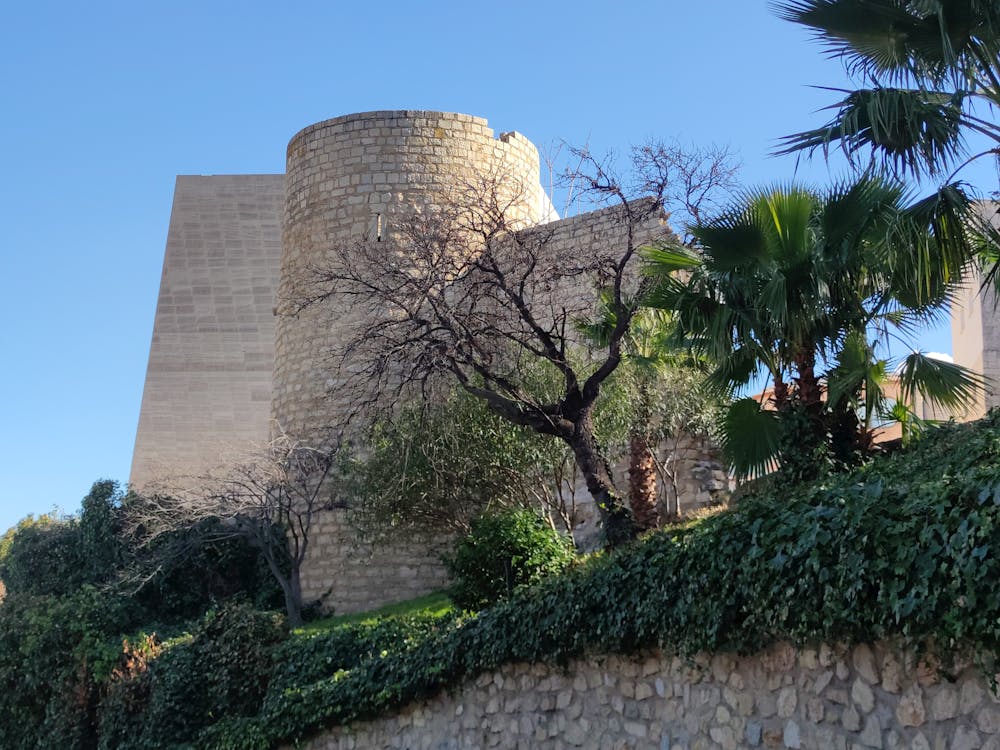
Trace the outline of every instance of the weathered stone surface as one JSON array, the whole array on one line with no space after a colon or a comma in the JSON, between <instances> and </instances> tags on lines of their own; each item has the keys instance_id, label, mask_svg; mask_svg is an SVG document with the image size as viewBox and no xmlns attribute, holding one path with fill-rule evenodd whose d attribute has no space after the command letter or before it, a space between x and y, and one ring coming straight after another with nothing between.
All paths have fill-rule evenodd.
<instances>
[{"instance_id":1,"label":"weathered stone surface","mask_svg":"<svg viewBox=\"0 0 1000 750\"><path fill-rule=\"evenodd\" d=\"M801 737L801 732L798 724L794 721L790 720L785 725L783 735L783 740L785 748L802 748Z\"/></svg>"},{"instance_id":2,"label":"weathered stone surface","mask_svg":"<svg viewBox=\"0 0 1000 750\"><path fill-rule=\"evenodd\" d=\"M879 718L875 715L871 715L866 718L864 726L858 738L859 741L864 747L883 749L881 725Z\"/></svg>"},{"instance_id":3,"label":"weathered stone surface","mask_svg":"<svg viewBox=\"0 0 1000 750\"><path fill-rule=\"evenodd\" d=\"M841 723L844 728L849 731L854 732L859 730L861 726L861 718L857 710L854 706L848 706L844 711L841 718Z\"/></svg>"},{"instance_id":4,"label":"weathered stone surface","mask_svg":"<svg viewBox=\"0 0 1000 750\"><path fill-rule=\"evenodd\" d=\"M953 687L949 685L945 685L940 687L930 700L929 709L929 714L932 721L944 721L953 718L957 716L958 706L958 691Z\"/></svg>"},{"instance_id":5,"label":"weathered stone surface","mask_svg":"<svg viewBox=\"0 0 1000 750\"><path fill-rule=\"evenodd\" d=\"M985 691L978 681L970 679L964 682L960 688L959 705L959 713L963 715L971 714L983 701L985 695Z\"/></svg>"},{"instance_id":6,"label":"weathered stone surface","mask_svg":"<svg viewBox=\"0 0 1000 750\"><path fill-rule=\"evenodd\" d=\"M983 744L977 731L967 726L961 725L956 728L949 750L979 750Z\"/></svg>"},{"instance_id":7,"label":"weathered stone surface","mask_svg":"<svg viewBox=\"0 0 1000 750\"><path fill-rule=\"evenodd\" d=\"M861 678L857 678L852 685L851 692L851 698L862 714L866 714L872 711L874 707L875 700L873 692L869 684L875 684L864 682Z\"/></svg>"},{"instance_id":8,"label":"weathered stone surface","mask_svg":"<svg viewBox=\"0 0 1000 750\"><path fill-rule=\"evenodd\" d=\"M779 718L789 718L794 715L797 706L798 696L797 691L792 687L784 687L779 693L777 699L777 714Z\"/></svg>"},{"instance_id":9,"label":"weathered stone surface","mask_svg":"<svg viewBox=\"0 0 1000 750\"><path fill-rule=\"evenodd\" d=\"M866 644L860 644L853 649L852 660L854 668L858 675L870 685L878 684L879 680L878 670L874 654L870 646Z\"/></svg>"},{"instance_id":10,"label":"weathered stone surface","mask_svg":"<svg viewBox=\"0 0 1000 750\"><path fill-rule=\"evenodd\" d=\"M976 723L980 731L986 734L997 734L1000 730L1000 710L993 706L988 706L979 710L976 716Z\"/></svg>"},{"instance_id":11,"label":"weathered stone surface","mask_svg":"<svg viewBox=\"0 0 1000 750\"><path fill-rule=\"evenodd\" d=\"M924 723L926 716L920 687L916 683L904 692L899 701L896 711L896 716L902 727L919 727Z\"/></svg>"},{"instance_id":12,"label":"weathered stone surface","mask_svg":"<svg viewBox=\"0 0 1000 750\"><path fill-rule=\"evenodd\" d=\"M789 668L785 650L769 651L766 661L775 672L768 674L762 659L719 660L697 659L693 664L653 652L633 658L613 656L575 662L565 669L546 665L511 665L476 679L452 695L440 695L425 704L404 709L399 715L329 732L306 746L306 750L435 750L455 748L649 748L693 750L742 750L749 748L840 750L1000 750L1000 705L986 699L985 681L975 666L962 665L956 685L938 683L925 689L919 685L916 660L902 655L891 662L883 659L880 679L885 679L889 662L899 664L900 695L888 691L853 672L845 684L831 680L816 694L817 670L801 667L797 658ZM751 701L751 710L745 716L740 709L744 696ZM740 691L733 687L733 674L740 674ZM871 651L881 657L883 645ZM973 707L963 713L960 705Z\"/></svg>"}]
</instances>

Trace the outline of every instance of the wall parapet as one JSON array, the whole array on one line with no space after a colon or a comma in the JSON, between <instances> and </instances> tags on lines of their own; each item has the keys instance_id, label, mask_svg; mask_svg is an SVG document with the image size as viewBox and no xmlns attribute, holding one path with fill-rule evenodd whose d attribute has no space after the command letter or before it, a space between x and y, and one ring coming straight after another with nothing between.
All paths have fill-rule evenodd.
<instances>
[{"instance_id":1,"label":"wall parapet","mask_svg":"<svg viewBox=\"0 0 1000 750\"><path fill-rule=\"evenodd\" d=\"M885 644L800 649L780 643L757 655L720 654L687 660L658 652L580 659L563 668L542 664L513 664L483 675L450 694L408 706L396 715L328 731L304 745L309 750L509 748L649 748L659 750L741 750L745 748L790 748L914 750L1000 750L1000 702L980 668L960 660L944 665L922 661L913 653Z\"/></svg>"}]
</instances>

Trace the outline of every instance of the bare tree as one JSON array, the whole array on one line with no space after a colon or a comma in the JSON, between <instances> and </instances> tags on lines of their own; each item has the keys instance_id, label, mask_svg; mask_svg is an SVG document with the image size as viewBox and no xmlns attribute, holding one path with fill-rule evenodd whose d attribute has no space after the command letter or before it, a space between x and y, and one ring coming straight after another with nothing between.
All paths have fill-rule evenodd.
<instances>
[{"instance_id":1,"label":"bare tree","mask_svg":"<svg viewBox=\"0 0 1000 750\"><path fill-rule=\"evenodd\" d=\"M242 537L258 550L282 590L289 624L294 627L303 624L303 607L300 571L308 549L313 523L320 511L334 507L327 479L336 466L337 446L316 448L299 443L281 434L257 454L216 474L195 478L189 487L161 487L159 491L135 498L126 508L127 527L148 548L177 531L205 526L205 522L215 521L201 540L214 541ZM165 555L185 554L182 547L168 544Z\"/></svg>"},{"instance_id":2,"label":"bare tree","mask_svg":"<svg viewBox=\"0 0 1000 750\"><path fill-rule=\"evenodd\" d=\"M660 183L665 185L663 197L664 205L670 211L673 227L681 232L684 244L690 244L692 238L685 228L689 225L702 223L719 210L737 187L741 162L729 146L713 144L707 146L687 145L676 140L666 141L651 141L633 151L633 160L638 173L655 175L652 188L657 189Z\"/></svg>"},{"instance_id":3,"label":"bare tree","mask_svg":"<svg viewBox=\"0 0 1000 750\"><path fill-rule=\"evenodd\" d=\"M523 195L514 181L497 172L457 188L446 202L396 220L389 237L331 248L327 264L313 269L298 308L326 304L363 311L363 321L343 343L339 353L348 379L369 395L357 404L369 404L431 387L438 377L450 378L510 422L562 440L569 446L600 512L608 542L614 544L633 536L630 518L615 489L608 463L594 434L593 413L602 385L622 361L622 343L635 312L642 281L637 269L639 247L668 235L662 203L668 186L649 159L638 185L646 194L641 197L620 182L608 167L583 151L576 154L590 171L574 175L578 189L605 207L588 218L596 234L587 238L560 231L558 224L522 229ZM601 350L588 352L573 321L593 314L599 288L605 291L616 322Z\"/></svg>"}]
</instances>

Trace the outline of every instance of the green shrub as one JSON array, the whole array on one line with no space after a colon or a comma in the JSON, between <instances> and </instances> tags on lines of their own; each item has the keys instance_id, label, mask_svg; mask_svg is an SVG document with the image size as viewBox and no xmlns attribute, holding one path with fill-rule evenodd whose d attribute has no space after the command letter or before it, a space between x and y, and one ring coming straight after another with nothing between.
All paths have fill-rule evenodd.
<instances>
[{"instance_id":1,"label":"green shrub","mask_svg":"<svg viewBox=\"0 0 1000 750\"><path fill-rule=\"evenodd\" d=\"M266 749L322 729L383 713L514 661L565 663L588 653L628 653L653 646L688 655L703 651L755 652L779 638L798 643L901 639L910 643L976 655L987 666L1000 649L1000 410L979 424L948 426L931 432L911 450L873 462L863 470L796 487L792 499L778 486L744 500L737 508L681 530L656 533L618 553L598 557L514 594L470 620L432 631L425 640L401 651L389 650L346 670L272 694L261 716L218 723L202 734L199 745L218 750Z\"/></svg>"},{"instance_id":2,"label":"green shrub","mask_svg":"<svg viewBox=\"0 0 1000 750\"><path fill-rule=\"evenodd\" d=\"M260 612L242 604L229 603L207 613L188 636L166 649L142 671L113 685L100 708L101 748L138 749L168 747L192 742L198 731L224 717L253 716L259 712L268 686L274 649L286 636L283 619L276 614Z\"/></svg>"},{"instance_id":3,"label":"green shrub","mask_svg":"<svg viewBox=\"0 0 1000 750\"><path fill-rule=\"evenodd\" d=\"M74 519L64 519L44 516L36 520L29 517L7 532L4 546L5 552L0 560L0 580L4 581L8 593L35 596L70 594L86 582L86 567L83 559L78 525Z\"/></svg>"},{"instance_id":4,"label":"green shrub","mask_svg":"<svg viewBox=\"0 0 1000 750\"><path fill-rule=\"evenodd\" d=\"M181 623L200 617L206 610L233 597L243 596L261 609L275 609L281 607L283 601L281 591L262 556L248 541L239 538L213 539L219 520L206 520L193 528L177 530L163 536L154 548L143 551L143 558L136 561L137 570L148 574L141 588L135 593L135 597L145 608L150 622Z\"/></svg>"},{"instance_id":5,"label":"green shrub","mask_svg":"<svg viewBox=\"0 0 1000 750\"><path fill-rule=\"evenodd\" d=\"M473 523L472 532L457 544L454 554L444 560L453 584L450 595L457 607L470 610L480 609L508 597L519 587L535 583L566 568L575 556L572 541L556 532L532 511L524 509L511 509L498 514L482 516Z\"/></svg>"},{"instance_id":6,"label":"green shrub","mask_svg":"<svg viewBox=\"0 0 1000 750\"><path fill-rule=\"evenodd\" d=\"M35 750L48 747L70 750L93 747L95 728L91 719L100 694L100 687L116 663L120 633L132 627L137 609L128 600L85 586L66 596L9 594L0 607L0 746L8 750Z\"/></svg>"}]
</instances>

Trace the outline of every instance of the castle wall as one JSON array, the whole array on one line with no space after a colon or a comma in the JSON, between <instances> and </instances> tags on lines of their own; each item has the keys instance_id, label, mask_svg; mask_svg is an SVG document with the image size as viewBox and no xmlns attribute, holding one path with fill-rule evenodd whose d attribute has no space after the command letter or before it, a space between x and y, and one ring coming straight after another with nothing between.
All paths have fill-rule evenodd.
<instances>
[{"instance_id":1,"label":"castle wall","mask_svg":"<svg viewBox=\"0 0 1000 750\"><path fill-rule=\"evenodd\" d=\"M756 655L717 654L688 661L656 652L635 655L582 658L566 666L511 664L424 703L407 706L395 715L331 730L304 744L305 750L326 750L522 748L541 749L745 750L757 747L815 750L946 750L1000 750L1000 703L979 667L967 663L946 664L941 672L915 655L886 644L800 649L782 643Z\"/></svg>"},{"instance_id":2,"label":"castle wall","mask_svg":"<svg viewBox=\"0 0 1000 750\"><path fill-rule=\"evenodd\" d=\"M538 152L528 140L516 133L503 134L498 141L484 119L458 114L416 111L386 111L348 115L319 123L302 130L289 142L272 411L277 426L296 437L313 436L343 422L353 409L355 395L343 390L343 365L335 355L338 343L365 320L358 313L335 301L298 311L299 302L308 294L311 270L333 262L331 250L372 237L381 227L389 234L397 223L419 211L445 205L456 188L495 173L524 190L523 220L538 221L545 207L544 195L540 186Z\"/></svg>"},{"instance_id":3,"label":"castle wall","mask_svg":"<svg viewBox=\"0 0 1000 750\"><path fill-rule=\"evenodd\" d=\"M311 547L302 571L303 592L307 601L326 596L325 604L337 612L360 611L434 591L448 583L438 556L448 542L423 535L415 540L405 535L368 545L350 526L342 510L323 514L321 541ZM354 325L363 325L365 320L335 304L326 309L311 309L279 318L275 380L274 421L293 434L321 434L324 426L340 426L353 405L354 392L337 393L340 361L330 356L330 347ZM311 194L311 188L303 188L307 197L298 196L292 184L348 185L352 179L335 173L343 167L328 167L326 138L345 145L368 139L368 115L340 119L315 147L299 143L300 133L289 146L289 181L281 291L289 302L296 286L296 274L323 255L324 242L341 241L339 234L347 229L359 237L370 230L372 204L356 202L342 212L338 202L344 199ZM636 246L655 241L669 231L662 213L653 213L629 228L619 207L611 207L544 224L530 230L544 243L544 259L570 268L575 258L618 257L631 229ZM393 194L398 207L383 196L378 206L391 228L393 217L408 209L407 201L438 200L459 181L475 179L476 172L462 172L446 153L435 149L433 138L414 136L418 145L429 144L431 154L451 165L455 173L439 172L431 186L423 185L414 193ZM554 314L569 314L570 319L593 315L595 294L591 278L571 277L566 284L549 290ZM515 155L526 163L527 179L537 184L537 157L522 139L510 137L507 143L516 146ZM398 144L391 128L378 125L393 157L414 167L420 160ZM452 147L460 154L468 147L472 153L490 143L479 140L489 134L484 122L475 120L471 147L460 134ZM490 157L509 169L510 149L490 150L480 169L491 168ZM592 504L585 489L579 493L584 511ZM303 172L293 181L295 162L304 158ZM360 123L365 127L362 134L340 127ZM364 163L352 160L348 166L364 173ZM530 207L525 219L545 214ZM458 129L469 123L467 118L452 123ZM590 513L588 530L592 530L597 514ZM535 308L544 312L544 301L534 300ZM531 206L545 206L531 194ZM305 130L307 137L325 130ZM315 206L307 211L302 205L315 201ZM384 113L376 113L374 122L381 122ZM345 153L354 153L354 148L344 145ZM321 180L312 173L316 170L325 175ZM332 229L331 216L338 217Z\"/></svg>"},{"instance_id":4,"label":"castle wall","mask_svg":"<svg viewBox=\"0 0 1000 750\"><path fill-rule=\"evenodd\" d=\"M539 183L539 160L536 148L520 134L508 133L495 138L485 119L460 114L418 111L380 111L343 116L312 125L295 135L289 142L272 403L273 425L295 438L317 443L343 428L355 410L357 395L343 387L353 363L341 360L335 353L342 340L367 322L363 312L335 299L300 310L300 301L307 295L313 269L335 262L332 250L374 238L379 231L390 235L398 223L421 211L436 209L452 200L455 191L494 177L518 196L515 208L516 220L524 224L536 223L549 208ZM340 612L357 611L425 593L445 584L444 572L437 553L441 544L429 539L387 540L373 547L361 543L339 510L323 514L320 532L303 567L303 593L307 600L326 596L326 606Z\"/></svg>"},{"instance_id":5,"label":"castle wall","mask_svg":"<svg viewBox=\"0 0 1000 750\"><path fill-rule=\"evenodd\" d=\"M281 215L284 199L283 175L230 175L226 176L178 176L176 183L155 320L130 477L131 486L141 488L160 478L198 475L222 463L229 456L268 439L275 327L273 309L281 249Z\"/></svg>"}]
</instances>

